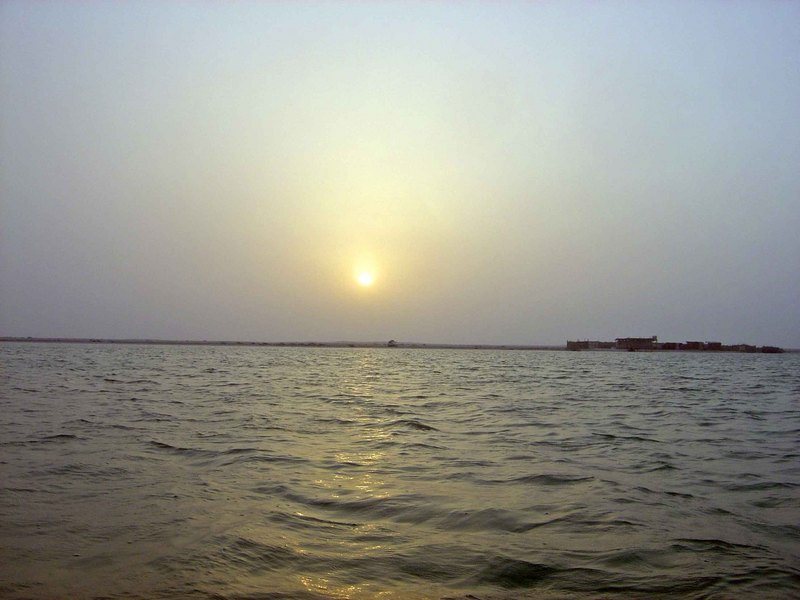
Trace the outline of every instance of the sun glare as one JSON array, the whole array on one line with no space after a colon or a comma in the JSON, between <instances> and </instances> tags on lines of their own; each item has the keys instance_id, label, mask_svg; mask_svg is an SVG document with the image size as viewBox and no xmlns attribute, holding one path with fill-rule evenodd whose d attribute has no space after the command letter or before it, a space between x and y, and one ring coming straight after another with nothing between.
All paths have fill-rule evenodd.
<instances>
[{"instance_id":1,"label":"sun glare","mask_svg":"<svg viewBox=\"0 0 800 600\"><path fill-rule=\"evenodd\" d=\"M374 282L374 278L373 274L367 271L362 271L357 275L356 279L359 285L364 286L362 287L367 287L371 286Z\"/></svg>"}]
</instances>

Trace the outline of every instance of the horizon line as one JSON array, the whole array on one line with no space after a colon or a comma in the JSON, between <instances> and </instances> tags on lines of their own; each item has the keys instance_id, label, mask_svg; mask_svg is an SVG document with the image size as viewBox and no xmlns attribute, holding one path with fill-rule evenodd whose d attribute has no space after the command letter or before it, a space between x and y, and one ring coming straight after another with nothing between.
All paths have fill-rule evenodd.
<instances>
[{"instance_id":1,"label":"horizon line","mask_svg":"<svg viewBox=\"0 0 800 600\"><path fill-rule=\"evenodd\" d=\"M436 348L475 348L498 349L566 349L566 344L500 344L399 341L392 340L384 341L366 341L348 340L326 341L279 341L179 339L145 338L110 338L88 337L46 337L24 336L0 336L0 342L65 343L90 343L173 345L226 345L304 347L308 346L325 347L357 347Z\"/></svg>"},{"instance_id":2,"label":"horizon line","mask_svg":"<svg viewBox=\"0 0 800 600\"><path fill-rule=\"evenodd\" d=\"M457 349L536 350L567 350L567 344L510 344L425 342L409 341L360 341L348 340L326 341L276 341L184 339L141 338L57 337L11 336L0 336L0 342L104 344L169 345L242 346L282 347L362 348ZM583 349L583 351L622 351L611 347L610 349ZM800 348L780 348L786 352L800 352ZM651 350L656 352L673 351L671 350ZM751 345L759 349L765 346ZM691 352L694 350L679 350L683 352Z\"/></svg>"}]
</instances>

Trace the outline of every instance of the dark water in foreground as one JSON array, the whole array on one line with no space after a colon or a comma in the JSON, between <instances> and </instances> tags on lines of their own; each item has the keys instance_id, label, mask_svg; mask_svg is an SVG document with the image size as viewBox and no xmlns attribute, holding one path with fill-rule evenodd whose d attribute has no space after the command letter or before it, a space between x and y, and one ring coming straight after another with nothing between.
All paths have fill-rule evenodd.
<instances>
[{"instance_id":1,"label":"dark water in foreground","mask_svg":"<svg viewBox=\"0 0 800 600\"><path fill-rule=\"evenodd\" d=\"M1 344L0 355L0 598L458 598L563 598L578 597L783 598L800 596L800 355L629 353Z\"/></svg>"}]
</instances>

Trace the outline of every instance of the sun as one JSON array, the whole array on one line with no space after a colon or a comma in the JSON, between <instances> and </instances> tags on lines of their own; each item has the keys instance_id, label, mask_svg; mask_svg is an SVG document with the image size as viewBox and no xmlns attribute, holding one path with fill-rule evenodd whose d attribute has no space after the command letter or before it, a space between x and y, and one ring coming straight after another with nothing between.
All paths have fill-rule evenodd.
<instances>
[{"instance_id":1,"label":"sun","mask_svg":"<svg viewBox=\"0 0 800 600\"><path fill-rule=\"evenodd\" d=\"M364 287L368 287L373 285L375 279L373 274L368 271L362 271L357 274L356 280L360 286Z\"/></svg>"}]
</instances>

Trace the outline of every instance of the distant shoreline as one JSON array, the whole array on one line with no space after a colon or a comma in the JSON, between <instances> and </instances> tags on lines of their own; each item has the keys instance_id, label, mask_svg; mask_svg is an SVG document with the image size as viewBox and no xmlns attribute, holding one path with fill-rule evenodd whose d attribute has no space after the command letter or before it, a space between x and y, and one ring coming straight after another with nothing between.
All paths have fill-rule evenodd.
<instances>
[{"instance_id":1,"label":"distant shoreline","mask_svg":"<svg viewBox=\"0 0 800 600\"><path fill-rule=\"evenodd\" d=\"M207 340L178 340L142 339L75 338L4 337L0 337L0 342L31 343L101 344L162 345L194 346L234 346L257 347L310 347L333 348L371 348L452 349L509 350L547 350L566 351L566 346L530 345L521 345L505 344L501 345L483 344L456 344L405 342L353 342L347 341L325 342L267 342L245 341Z\"/></svg>"},{"instance_id":2,"label":"distant shoreline","mask_svg":"<svg viewBox=\"0 0 800 600\"><path fill-rule=\"evenodd\" d=\"M99 344L141 345L204 346L276 347L358 348L427 349L456 349L501 350L552 351L567 351L567 345L525 345L503 344L462 344L403 342L358 342L346 341L324 342L269 342L218 340L176 340L154 339L123 339L101 338L27 337L0 336L0 342L23 343ZM637 352L660 352L717 353L728 353L732 351L686 350L674 350L654 349L652 350L641 350ZM583 351L598 352L625 352L618 349L583 349ZM783 349L784 352L797 353L800 349Z\"/></svg>"}]
</instances>

